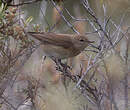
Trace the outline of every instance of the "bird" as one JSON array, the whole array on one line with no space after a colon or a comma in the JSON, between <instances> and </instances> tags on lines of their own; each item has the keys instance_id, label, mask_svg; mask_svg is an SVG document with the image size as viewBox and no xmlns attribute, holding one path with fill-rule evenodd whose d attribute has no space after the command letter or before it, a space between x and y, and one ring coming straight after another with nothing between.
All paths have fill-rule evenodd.
<instances>
[{"instance_id":1,"label":"bird","mask_svg":"<svg viewBox=\"0 0 130 110\"><path fill-rule=\"evenodd\" d=\"M53 57L59 59L66 59L72 57L74 57L81 53L89 44L95 42L93 41L89 41L86 35L78 34L62 34L51 32L28 32L29 35L40 41L42 45L41 46L43 50L45 56Z\"/></svg>"}]
</instances>

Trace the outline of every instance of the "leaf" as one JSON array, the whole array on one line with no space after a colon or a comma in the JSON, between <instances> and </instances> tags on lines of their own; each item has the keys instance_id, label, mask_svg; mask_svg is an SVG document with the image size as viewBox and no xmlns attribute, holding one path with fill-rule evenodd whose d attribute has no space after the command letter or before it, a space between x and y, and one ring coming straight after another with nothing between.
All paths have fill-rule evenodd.
<instances>
[{"instance_id":1,"label":"leaf","mask_svg":"<svg viewBox=\"0 0 130 110\"><path fill-rule=\"evenodd\" d=\"M26 19L25 24L30 24L28 23L32 22L33 18L31 15L28 19L27 17L27 21Z\"/></svg>"},{"instance_id":2,"label":"leaf","mask_svg":"<svg viewBox=\"0 0 130 110\"><path fill-rule=\"evenodd\" d=\"M4 9L4 4L2 3L0 7L0 13L2 13Z\"/></svg>"}]
</instances>

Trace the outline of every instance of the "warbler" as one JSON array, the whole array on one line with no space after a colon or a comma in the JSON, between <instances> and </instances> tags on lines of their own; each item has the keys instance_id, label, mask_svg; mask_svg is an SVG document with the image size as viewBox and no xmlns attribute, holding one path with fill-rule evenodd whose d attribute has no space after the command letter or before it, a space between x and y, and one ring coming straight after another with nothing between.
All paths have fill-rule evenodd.
<instances>
[{"instance_id":1,"label":"warbler","mask_svg":"<svg viewBox=\"0 0 130 110\"><path fill-rule=\"evenodd\" d=\"M45 56L54 57L60 59L65 59L67 58L76 56L82 52L88 45L88 44L93 43L93 41L89 41L86 35L74 34L60 34L49 32L28 32L28 34L37 39L42 43L43 53L44 51Z\"/></svg>"}]
</instances>

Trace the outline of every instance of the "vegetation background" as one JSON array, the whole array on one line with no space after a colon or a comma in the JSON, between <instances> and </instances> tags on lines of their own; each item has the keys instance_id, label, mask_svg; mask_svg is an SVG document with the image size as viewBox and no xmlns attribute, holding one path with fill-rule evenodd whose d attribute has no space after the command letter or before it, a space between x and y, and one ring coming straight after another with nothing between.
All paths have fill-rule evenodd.
<instances>
[{"instance_id":1,"label":"vegetation background","mask_svg":"<svg viewBox=\"0 0 130 110\"><path fill-rule=\"evenodd\" d=\"M130 0L0 0L0 110L71 110L130 110L130 37ZM94 44L89 46L86 50L76 57L63 61L73 69L64 69L64 66L55 63L55 61L49 58L43 59L43 52L41 46L37 40L26 34L29 31L33 31L37 32L41 31L48 32L65 33L72 34L77 33L86 34L90 40L95 40Z\"/></svg>"}]
</instances>

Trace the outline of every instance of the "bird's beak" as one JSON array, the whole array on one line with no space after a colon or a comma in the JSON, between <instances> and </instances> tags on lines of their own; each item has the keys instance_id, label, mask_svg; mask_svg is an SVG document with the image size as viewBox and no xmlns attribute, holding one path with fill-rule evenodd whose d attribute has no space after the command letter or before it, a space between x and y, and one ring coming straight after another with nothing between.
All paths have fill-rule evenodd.
<instances>
[{"instance_id":1,"label":"bird's beak","mask_svg":"<svg viewBox=\"0 0 130 110\"><path fill-rule=\"evenodd\" d=\"M86 41L89 43L94 43L96 41Z\"/></svg>"}]
</instances>

